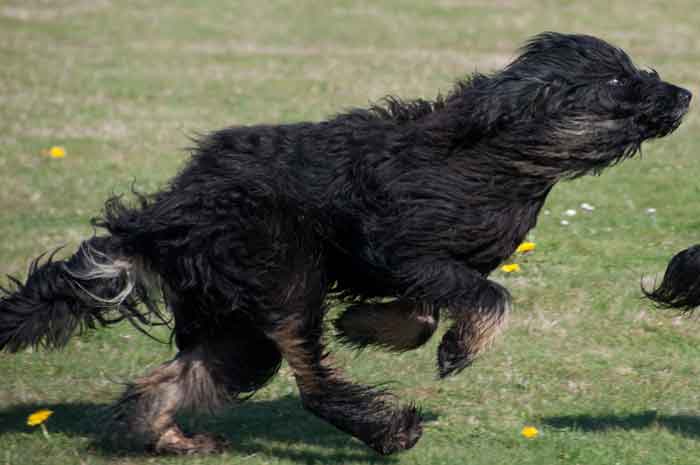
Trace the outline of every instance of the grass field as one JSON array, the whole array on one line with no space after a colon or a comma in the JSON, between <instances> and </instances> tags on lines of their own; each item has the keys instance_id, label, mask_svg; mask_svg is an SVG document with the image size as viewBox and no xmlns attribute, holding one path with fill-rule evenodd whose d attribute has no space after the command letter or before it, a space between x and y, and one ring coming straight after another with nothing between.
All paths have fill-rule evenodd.
<instances>
[{"instance_id":1,"label":"grass field","mask_svg":"<svg viewBox=\"0 0 700 465\"><path fill-rule=\"evenodd\" d=\"M168 358L174 349L144 338L126 325L77 337L61 353L0 354L0 464L325 464L700 464L700 322L655 310L639 296L640 277L657 275L673 253L699 240L700 117L693 107L684 124L671 138L645 145L644 155L602 174L557 186L531 239L538 244L535 253L518 259L523 271L512 274L494 273L514 294L515 308L509 328L494 348L462 375L440 383L433 378L437 337L423 349L398 356L369 351L360 355L338 348L338 358L356 380L389 383L403 397L422 404L427 420L423 439L414 450L384 459L302 410L288 367L251 401L217 418L187 418L188 424L222 433L234 446L221 456L160 458L107 446L99 440L101 412L119 393L120 384ZM475 70L488 71L504 66L524 39L543 30L576 31L602 36L628 50L638 64L654 66L663 77L700 95L700 11L695 0L547 1L543 0L331 1L0 0L0 273L23 274L31 257L63 243L70 248L92 232L88 224L108 194L128 191L133 181L140 190L153 191L174 174L185 158L189 135L234 124L312 120L391 94L430 98L449 89L453 80ZM47 424L50 438L24 424L29 413L44 406L56 411ZM66 158L54 159L41 153L55 144L66 148ZM528 441L519 434L525 424L539 427L541 435ZM583 201L596 207L591 213L578 208ZM579 210L575 217L563 216L570 207Z\"/></svg>"}]
</instances>

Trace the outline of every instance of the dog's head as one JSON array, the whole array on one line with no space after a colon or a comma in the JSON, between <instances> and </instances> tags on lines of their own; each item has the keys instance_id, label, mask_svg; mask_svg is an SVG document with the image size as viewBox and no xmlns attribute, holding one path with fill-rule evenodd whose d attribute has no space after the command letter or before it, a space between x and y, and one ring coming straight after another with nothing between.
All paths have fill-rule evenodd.
<instances>
[{"instance_id":1,"label":"dog's head","mask_svg":"<svg viewBox=\"0 0 700 465\"><path fill-rule=\"evenodd\" d=\"M501 72L490 76L475 76L461 91L471 91L471 101L480 103L473 112L479 113L486 130L496 138L504 137L525 146L535 158L557 158L563 176L573 177L603 168L636 153L644 140L665 136L677 128L689 106L692 93L662 80L656 71L638 69L624 51L592 36L545 33L535 37L523 47L520 55ZM550 168L553 163L542 160Z\"/></svg>"}]
</instances>

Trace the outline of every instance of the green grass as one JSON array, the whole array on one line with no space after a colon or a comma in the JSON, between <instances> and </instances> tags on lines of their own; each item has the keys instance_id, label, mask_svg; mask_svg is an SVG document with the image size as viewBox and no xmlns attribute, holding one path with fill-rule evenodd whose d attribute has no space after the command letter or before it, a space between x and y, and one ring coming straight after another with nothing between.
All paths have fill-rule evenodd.
<instances>
[{"instance_id":1,"label":"green grass","mask_svg":"<svg viewBox=\"0 0 700 465\"><path fill-rule=\"evenodd\" d=\"M424 437L414 450L389 458L378 458L360 444L301 410L288 367L251 401L219 417L186 419L191 425L225 434L234 447L221 456L158 458L104 445L98 438L101 416L124 382L172 356L172 348L149 341L125 325L75 338L62 353L0 354L0 464L190 463L303 464L680 464L700 464L700 323L655 310L639 297L640 276L660 273L671 254L698 240L700 121L694 108L685 123L673 137L646 145L643 156L602 174L557 186L531 236L539 248L521 261L521 274L495 274L514 294L515 308L509 328L494 348L461 376L439 383L433 377L437 337L422 350L397 356L369 350L359 356L338 347L338 359L354 378L367 382L389 382L397 393L422 405L427 418ZM185 159L189 135L233 124L317 120L349 106L363 105L387 93L428 98L449 88L453 80L475 70L488 71L505 65L525 38L543 30L575 31L600 35L628 50L638 64L654 66L665 78L700 93L697 76L700 65L700 12L694 0L654 1L424 1L362 2L261 1L3 0L0 11L0 273L23 274L30 258L59 244L73 246L91 231L89 223L109 194L128 191L132 182L150 192L168 181ZM24 425L27 414L43 406L56 411L48 423L50 439ZM595 205L594 213L580 213L562 227L563 211L584 202ZM56 161L40 155L51 144L66 146L68 157ZM529 441L518 435L523 425L538 426L541 436Z\"/></svg>"}]
</instances>

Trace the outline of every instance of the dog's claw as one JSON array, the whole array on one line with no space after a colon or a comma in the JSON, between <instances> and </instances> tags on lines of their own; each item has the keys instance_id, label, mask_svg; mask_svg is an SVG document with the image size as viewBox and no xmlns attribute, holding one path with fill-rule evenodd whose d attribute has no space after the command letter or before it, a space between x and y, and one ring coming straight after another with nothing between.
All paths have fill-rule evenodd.
<instances>
[{"instance_id":1,"label":"dog's claw","mask_svg":"<svg viewBox=\"0 0 700 465\"><path fill-rule=\"evenodd\" d=\"M470 365L475 360L475 354L470 351L463 341L455 331L449 330L444 335L438 349L438 375L441 380L449 376L457 374Z\"/></svg>"}]
</instances>

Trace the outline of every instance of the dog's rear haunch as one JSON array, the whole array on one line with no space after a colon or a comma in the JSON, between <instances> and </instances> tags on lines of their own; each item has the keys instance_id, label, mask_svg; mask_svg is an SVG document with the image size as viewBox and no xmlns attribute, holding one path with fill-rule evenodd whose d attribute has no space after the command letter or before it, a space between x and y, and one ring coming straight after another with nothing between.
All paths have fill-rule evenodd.
<instances>
[{"instance_id":1,"label":"dog's rear haunch","mask_svg":"<svg viewBox=\"0 0 700 465\"><path fill-rule=\"evenodd\" d=\"M637 153L643 141L668 135L679 125L692 97L688 91L662 81L656 72L638 69L623 51L591 36L545 33L527 43L519 57L498 73L474 75L457 83L449 94L431 101L388 98L379 106L348 111L323 122L226 128L200 139L188 164L165 189L129 206L116 197L108 201L103 216L94 223L108 233L85 241L71 259L35 261L25 284L16 280L0 300L0 348L13 352L29 346L61 347L77 329L128 319L140 327L166 317L158 311L161 298L173 317L177 357L130 385L116 407L118 422L156 451L185 453L216 450L219 445L211 436L183 434L173 418L184 407L215 409L258 390L275 374L284 358L293 371L304 407L384 455L414 446L422 432L419 412L412 405L401 407L388 391L351 383L333 364L323 343L325 304L329 297L352 304L335 322L339 338L354 347L377 346L396 351L416 349L430 339L442 315L452 321L438 348L437 362L440 378L461 371L490 343L508 316L509 292L487 277L533 229L544 200L557 181L597 172Z\"/></svg>"}]
</instances>

